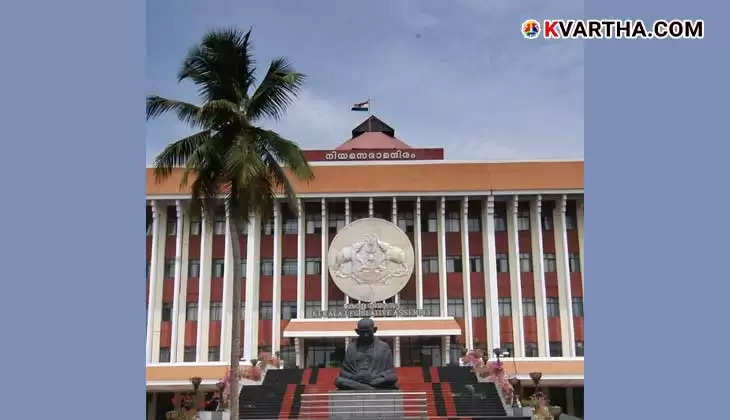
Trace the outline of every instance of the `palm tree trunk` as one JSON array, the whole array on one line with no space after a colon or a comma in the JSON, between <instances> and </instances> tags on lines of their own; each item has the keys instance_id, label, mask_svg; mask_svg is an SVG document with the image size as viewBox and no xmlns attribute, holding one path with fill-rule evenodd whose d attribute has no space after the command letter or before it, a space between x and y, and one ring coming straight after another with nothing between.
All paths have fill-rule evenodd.
<instances>
[{"instance_id":1,"label":"palm tree trunk","mask_svg":"<svg viewBox=\"0 0 730 420\"><path fill-rule=\"evenodd\" d=\"M229 218L229 233L231 240L233 255L233 288L232 319L231 326L232 330L231 339L231 352L230 369L232 373L230 384L231 389L229 394L230 398L229 407L231 420L239 419L239 379L238 375L241 346L241 330L240 326L241 320L241 282L243 276L241 272L241 258L240 237L236 220L238 218Z\"/></svg>"}]
</instances>

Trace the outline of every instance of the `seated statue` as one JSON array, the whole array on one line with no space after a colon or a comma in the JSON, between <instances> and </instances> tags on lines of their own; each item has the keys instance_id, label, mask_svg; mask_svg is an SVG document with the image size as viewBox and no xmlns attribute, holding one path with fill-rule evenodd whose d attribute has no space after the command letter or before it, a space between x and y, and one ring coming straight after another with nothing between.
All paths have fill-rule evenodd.
<instances>
[{"instance_id":1,"label":"seated statue","mask_svg":"<svg viewBox=\"0 0 730 420\"><path fill-rule=\"evenodd\" d=\"M335 382L338 389L343 390L364 390L387 389L397 389L397 378L394 369L391 349L387 343L374 336L377 328L371 318L363 318L358 322L356 331L358 338L347 347L340 373Z\"/></svg>"}]
</instances>

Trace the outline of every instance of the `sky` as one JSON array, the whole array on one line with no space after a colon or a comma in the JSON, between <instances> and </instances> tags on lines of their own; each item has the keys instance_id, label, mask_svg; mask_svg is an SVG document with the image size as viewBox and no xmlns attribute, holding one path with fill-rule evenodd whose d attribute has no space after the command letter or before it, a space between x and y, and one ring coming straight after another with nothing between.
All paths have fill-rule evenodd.
<instances>
[{"instance_id":1,"label":"sky","mask_svg":"<svg viewBox=\"0 0 730 420\"><path fill-rule=\"evenodd\" d=\"M176 75L188 50L199 41L207 30L233 26L252 31L251 37L259 81L273 58L284 56L307 77L300 94L280 121L262 120L258 124L298 143L302 149L332 149L351 137L351 130L367 117L367 113L350 111L352 104L371 98L373 114L395 129L395 136L414 147L443 147L448 160L583 159L584 150L584 64L583 43L579 40L524 39L520 31L521 23L528 18L583 18L583 2L574 0L522 1L465 0L437 1L382 0L356 1L328 0L304 1L147 1L146 56L147 93L197 103L201 103L191 82L177 82ZM171 141L193 133L172 114L146 122L147 163Z\"/></svg>"}]
</instances>

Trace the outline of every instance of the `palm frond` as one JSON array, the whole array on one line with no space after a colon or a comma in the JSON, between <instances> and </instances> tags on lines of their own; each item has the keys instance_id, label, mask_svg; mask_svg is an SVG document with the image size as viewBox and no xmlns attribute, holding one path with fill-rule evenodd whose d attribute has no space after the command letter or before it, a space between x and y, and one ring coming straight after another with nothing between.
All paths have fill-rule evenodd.
<instances>
[{"instance_id":1,"label":"palm frond","mask_svg":"<svg viewBox=\"0 0 730 420\"><path fill-rule=\"evenodd\" d=\"M170 111L175 112L179 119L192 127L200 127L204 126L204 122L200 119L200 108L196 105L181 101L173 100L155 95L148 95L146 102L146 112L148 120L159 116Z\"/></svg>"},{"instance_id":2,"label":"palm frond","mask_svg":"<svg viewBox=\"0 0 730 420\"><path fill-rule=\"evenodd\" d=\"M297 95L304 81L305 75L296 72L285 58L278 58L272 61L266 75L251 97L246 107L246 113L248 118L253 121L267 116L277 120L282 117L287 107Z\"/></svg>"},{"instance_id":3,"label":"palm frond","mask_svg":"<svg viewBox=\"0 0 730 420\"><path fill-rule=\"evenodd\" d=\"M178 82L189 78L198 88L198 93L208 101L219 99L225 99L237 104L241 104L254 80L254 61L249 51L250 47L250 30L244 33L236 29L230 29L211 31L204 36L200 44L191 48L178 74Z\"/></svg>"},{"instance_id":4,"label":"palm frond","mask_svg":"<svg viewBox=\"0 0 730 420\"><path fill-rule=\"evenodd\" d=\"M158 182L171 174L173 168L185 166L190 158L202 147L210 140L210 130L205 130L183 138L168 145L161 153L157 155L154 161L154 170L155 176Z\"/></svg>"}]
</instances>

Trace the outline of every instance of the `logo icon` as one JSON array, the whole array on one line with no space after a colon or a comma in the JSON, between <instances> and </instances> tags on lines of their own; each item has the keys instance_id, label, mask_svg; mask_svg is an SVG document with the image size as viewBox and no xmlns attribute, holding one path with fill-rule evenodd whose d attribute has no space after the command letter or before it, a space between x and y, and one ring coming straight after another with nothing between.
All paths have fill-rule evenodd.
<instances>
[{"instance_id":1,"label":"logo icon","mask_svg":"<svg viewBox=\"0 0 730 420\"><path fill-rule=\"evenodd\" d=\"M522 23L522 32L524 37L528 39L532 39L537 38L540 32L540 25L536 20L532 19L528 19Z\"/></svg>"},{"instance_id":2,"label":"logo icon","mask_svg":"<svg viewBox=\"0 0 730 420\"><path fill-rule=\"evenodd\" d=\"M329 271L333 281L345 294L360 301L369 302L383 301L399 292L407 283L413 271L414 265L414 252L408 236L394 224L386 220L375 218L364 218L351 223L338 232L331 244L328 254Z\"/></svg>"}]
</instances>

